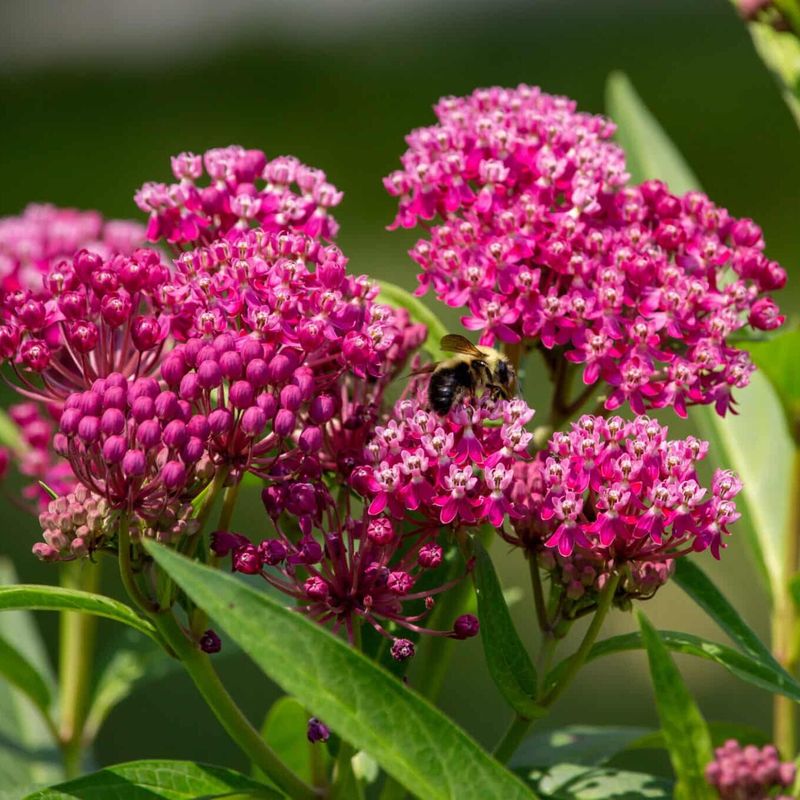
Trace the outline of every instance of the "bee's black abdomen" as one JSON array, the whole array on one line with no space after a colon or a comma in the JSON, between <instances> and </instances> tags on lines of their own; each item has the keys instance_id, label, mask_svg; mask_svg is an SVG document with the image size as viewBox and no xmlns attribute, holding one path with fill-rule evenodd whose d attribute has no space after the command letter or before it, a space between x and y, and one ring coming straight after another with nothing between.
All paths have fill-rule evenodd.
<instances>
[{"instance_id":1,"label":"bee's black abdomen","mask_svg":"<svg viewBox=\"0 0 800 800\"><path fill-rule=\"evenodd\" d=\"M452 367L446 367L436 370L431 376L428 389L428 395L431 409L442 416L448 413L458 395L466 390L473 390L475 385L474 377L467 362L461 362Z\"/></svg>"}]
</instances>

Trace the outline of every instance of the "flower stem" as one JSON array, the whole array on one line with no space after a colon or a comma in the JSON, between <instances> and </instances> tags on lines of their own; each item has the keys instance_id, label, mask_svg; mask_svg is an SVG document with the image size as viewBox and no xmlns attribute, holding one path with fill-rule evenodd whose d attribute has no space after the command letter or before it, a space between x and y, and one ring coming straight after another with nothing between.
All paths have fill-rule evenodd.
<instances>
[{"instance_id":1,"label":"flower stem","mask_svg":"<svg viewBox=\"0 0 800 800\"><path fill-rule=\"evenodd\" d=\"M800 547L800 506L797 501L800 496L800 447L794 454L789 506L789 517L785 537L786 553L781 595L775 598L772 616L772 639L776 658L790 674L794 674L798 665L798 649L795 643L800 634L794 601L789 590L789 583L798 571L798 559ZM781 695L775 695L773 703L773 739L782 756L787 759L794 759L797 748L797 707L794 701Z\"/></svg>"},{"instance_id":2,"label":"flower stem","mask_svg":"<svg viewBox=\"0 0 800 800\"><path fill-rule=\"evenodd\" d=\"M517 714L512 721L508 729L496 746L493 752L494 757L501 763L506 763L516 750L528 732L532 724L533 720Z\"/></svg>"},{"instance_id":3,"label":"flower stem","mask_svg":"<svg viewBox=\"0 0 800 800\"><path fill-rule=\"evenodd\" d=\"M59 690L60 704L59 739L62 751L65 773L68 779L75 777L81 773L84 743L83 739L84 727L88 710L97 620L94 616L75 611L60 613L59 654ZM61 585L66 588L79 589L95 593L99 587L100 565L69 561L61 566Z\"/></svg>"},{"instance_id":4,"label":"flower stem","mask_svg":"<svg viewBox=\"0 0 800 800\"><path fill-rule=\"evenodd\" d=\"M151 613L157 611L159 607L156 602L146 597L142 592L134 577L131 556L130 522L127 513L120 516L118 535L118 558L121 581L132 601L145 613Z\"/></svg>"},{"instance_id":5,"label":"flower stem","mask_svg":"<svg viewBox=\"0 0 800 800\"><path fill-rule=\"evenodd\" d=\"M559 682L548 690L545 675L540 676L540 686L544 694L539 700L539 705L546 708L551 706L569 685L585 662L591 648L596 640L611 606L621 575L616 573L611 575L608 582L601 592L597 609L577 651L568 659L566 668ZM527 734L534 720L517 714L506 732L494 750L494 757L503 764L511 757ZM555 645L555 638L551 635L547 635L543 644L544 655L540 657L540 668L546 673Z\"/></svg>"},{"instance_id":6,"label":"flower stem","mask_svg":"<svg viewBox=\"0 0 800 800\"><path fill-rule=\"evenodd\" d=\"M585 634L577 650L569 659L565 670L560 681L545 694L542 700L543 705L550 706L563 692L570 684L586 661L590 651L598 636L607 615L612 605L613 599L621 578L620 573L613 573L604 587L600 595L597 609Z\"/></svg>"},{"instance_id":7,"label":"flower stem","mask_svg":"<svg viewBox=\"0 0 800 800\"><path fill-rule=\"evenodd\" d=\"M299 778L263 740L260 735L233 700L214 669L207 655L186 637L172 614L152 614L150 618L182 663L206 702L230 737L258 768L291 798L295 800L312 800L318 796L314 789Z\"/></svg>"}]
</instances>

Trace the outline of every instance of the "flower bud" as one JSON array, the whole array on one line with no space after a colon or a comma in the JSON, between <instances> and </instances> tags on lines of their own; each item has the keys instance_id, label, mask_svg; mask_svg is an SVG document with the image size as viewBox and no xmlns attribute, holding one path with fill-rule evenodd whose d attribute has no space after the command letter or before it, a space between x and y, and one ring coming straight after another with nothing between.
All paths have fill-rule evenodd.
<instances>
[{"instance_id":1,"label":"flower bud","mask_svg":"<svg viewBox=\"0 0 800 800\"><path fill-rule=\"evenodd\" d=\"M422 567L428 569L433 569L437 567L441 564L443 557L443 551L442 547L434 543L428 543L420 548L418 555L418 564Z\"/></svg>"},{"instance_id":2,"label":"flower bud","mask_svg":"<svg viewBox=\"0 0 800 800\"><path fill-rule=\"evenodd\" d=\"M311 717L308 721L307 728L307 738L310 743L314 744L318 742L327 742L330 736L330 732L326 725L315 717Z\"/></svg>"},{"instance_id":3,"label":"flower bud","mask_svg":"<svg viewBox=\"0 0 800 800\"><path fill-rule=\"evenodd\" d=\"M200 638L198 643L202 651L208 654L218 653L222 648L222 643L220 637L211 629L207 629Z\"/></svg>"},{"instance_id":4,"label":"flower bud","mask_svg":"<svg viewBox=\"0 0 800 800\"><path fill-rule=\"evenodd\" d=\"M318 576L313 576L304 581L303 588L306 594L311 600L321 601L325 601L329 594L329 585L325 580Z\"/></svg>"},{"instance_id":5,"label":"flower bud","mask_svg":"<svg viewBox=\"0 0 800 800\"><path fill-rule=\"evenodd\" d=\"M414 656L415 652L415 645L411 640L403 638L398 638L393 641L390 650L392 658L397 661L404 661Z\"/></svg>"},{"instance_id":6,"label":"flower bud","mask_svg":"<svg viewBox=\"0 0 800 800\"><path fill-rule=\"evenodd\" d=\"M140 450L130 449L125 453L122 462L122 470L124 475L129 478L139 477L145 474L147 461L145 453Z\"/></svg>"},{"instance_id":7,"label":"flower bud","mask_svg":"<svg viewBox=\"0 0 800 800\"><path fill-rule=\"evenodd\" d=\"M241 429L245 434L252 437L256 437L263 431L267 421L267 417L263 410L257 406L252 406L243 413L240 421Z\"/></svg>"},{"instance_id":8,"label":"flower bud","mask_svg":"<svg viewBox=\"0 0 800 800\"><path fill-rule=\"evenodd\" d=\"M181 462L172 460L165 463L161 471L161 477L165 487L169 490L172 491L184 485L187 477L186 468Z\"/></svg>"},{"instance_id":9,"label":"flower bud","mask_svg":"<svg viewBox=\"0 0 800 800\"><path fill-rule=\"evenodd\" d=\"M479 621L473 614L465 614L458 617L455 621L453 629L453 634L455 638L460 639L470 638L476 636L479 632Z\"/></svg>"},{"instance_id":10,"label":"flower bud","mask_svg":"<svg viewBox=\"0 0 800 800\"><path fill-rule=\"evenodd\" d=\"M145 317L140 316L134 319L131 329L131 338L136 349L143 351L151 350L157 346L162 339L162 335L160 326L157 320L153 318Z\"/></svg>"},{"instance_id":11,"label":"flower bud","mask_svg":"<svg viewBox=\"0 0 800 800\"><path fill-rule=\"evenodd\" d=\"M276 414L273 425L273 429L278 436L285 437L289 436L294 431L295 425L295 415L290 411L286 409L281 409Z\"/></svg>"}]
</instances>

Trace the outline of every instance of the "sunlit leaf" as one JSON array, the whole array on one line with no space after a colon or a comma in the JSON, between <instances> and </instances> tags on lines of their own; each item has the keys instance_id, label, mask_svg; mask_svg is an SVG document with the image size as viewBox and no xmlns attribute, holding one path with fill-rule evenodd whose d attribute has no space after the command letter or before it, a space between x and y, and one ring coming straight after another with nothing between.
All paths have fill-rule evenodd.
<instances>
[{"instance_id":1,"label":"sunlit leaf","mask_svg":"<svg viewBox=\"0 0 800 800\"><path fill-rule=\"evenodd\" d=\"M45 680L34 667L19 651L0 635L0 678L3 678L25 694L44 714L48 714L52 700L50 689Z\"/></svg>"},{"instance_id":2,"label":"sunlit leaf","mask_svg":"<svg viewBox=\"0 0 800 800\"><path fill-rule=\"evenodd\" d=\"M769 380L783 407L787 420L800 420L800 372L797 368L798 353L800 353L800 329L780 333L764 341L741 342L740 347L748 350L754 363Z\"/></svg>"},{"instance_id":3,"label":"sunlit leaf","mask_svg":"<svg viewBox=\"0 0 800 800\"><path fill-rule=\"evenodd\" d=\"M667 182L673 193L680 194L700 186L699 181L663 129L636 92L628 76L621 72L614 72L609 76L606 87L606 111L618 127L616 138L624 150L629 173L634 183L652 179L659 179Z\"/></svg>"},{"instance_id":4,"label":"sunlit leaf","mask_svg":"<svg viewBox=\"0 0 800 800\"><path fill-rule=\"evenodd\" d=\"M713 758L711 739L705 720L686 686L680 673L657 631L641 612L637 612L642 637L647 652L656 705L665 742L676 777L675 797L684 800L713 800L714 793L705 779L705 767Z\"/></svg>"},{"instance_id":5,"label":"sunlit leaf","mask_svg":"<svg viewBox=\"0 0 800 800\"><path fill-rule=\"evenodd\" d=\"M524 717L533 718L546 713L536 704L537 680L536 671L513 624L491 558L477 537L474 542L475 565L473 573L478 603L478 616L481 623L481 637L485 658L491 677L505 699L516 712Z\"/></svg>"},{"instance_id":6,"label":"sunlit leaf","mask_svg":"<svg viewBox=\"0 0 800 800\"><path fill-rule=\"evenodd\" d=\"M144 547L197 605L205 610L270 678L359 750L367 751L385 770L410 791L429 800L449 799L478 800L493 796L513 800L532 797L528 789L434 707L381 668L318 625L232 577L189 560L149 540Z\"/></svg>"},{"instance_id":7,"label":"sunlit leaf","mask_svg":"<svg viewBox=\"0 0 800 800\"><path fill-rule=\"evenodd\" d=\"M97 772L28 795L25 800L141 800L208 800L237 797L264 800L282 800L283 794L244 775L225 768L184 761L154 760L142 760L108 767Z\"/></svg>"},{"instance_id":8,"label":"sunlit leaf","mask_svg":"<svg viewBox=\"0 0 800 800\"><path fill-rule=\"evenodd\" d=\"M558 764L547 770L537 770L517 769L518 774L522 775L541 796L559 800L672 800L674 787L672 782L660 777L610 768L568 764Z\"/></svg>"}]
</instances>

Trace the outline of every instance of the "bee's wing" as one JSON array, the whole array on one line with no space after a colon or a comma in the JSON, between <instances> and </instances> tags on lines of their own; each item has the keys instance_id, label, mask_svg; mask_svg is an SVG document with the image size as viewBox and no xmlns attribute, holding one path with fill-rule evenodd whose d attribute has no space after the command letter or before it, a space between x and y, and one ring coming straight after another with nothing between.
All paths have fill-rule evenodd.
<instances>
[{"instance_id":1,"label":"bee's wing","mask_svg":"<svg viewBox=\"0 0 800 800\"><path fill-rule=\"evenodd\" d=\"M449 352L454 352L468 355L479 358L483 358L484 354L473 344L463 336L455 334L448 334L441 339L440 346L442 350Z\"/></svg>"},{"instance_id":2,"label":"bee's wing","mask_svg":"<svg viewBox=\"0 0 800 800\"><path fill-rule=\"evenodd\" d=\"M418 368L413 370L404 377L409 378L421 375L430 374L436 369L438 362L431 362L433 363L428 363Z\"/></svg>"}]
</instances>

